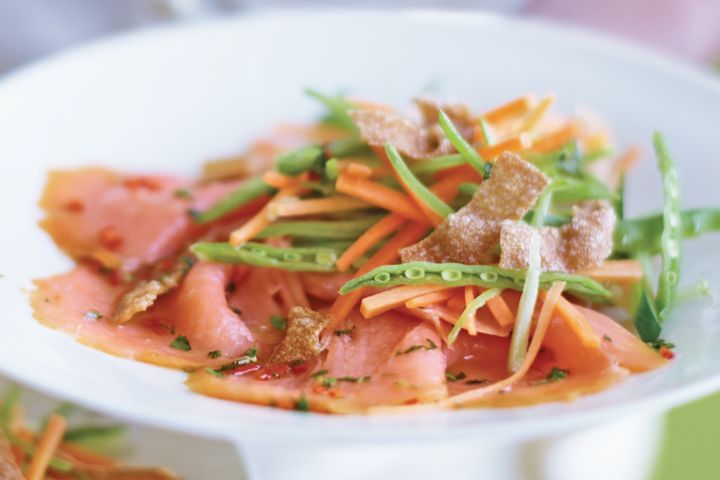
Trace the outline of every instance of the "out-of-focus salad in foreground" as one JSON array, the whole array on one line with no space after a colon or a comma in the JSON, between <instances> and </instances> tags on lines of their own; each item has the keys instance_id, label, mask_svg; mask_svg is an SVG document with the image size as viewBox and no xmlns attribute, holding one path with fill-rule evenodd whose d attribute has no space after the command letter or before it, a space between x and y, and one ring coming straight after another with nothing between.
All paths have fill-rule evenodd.
<instances>
[{"instance_id":1,"label":"out-of-focus salad in foreground","mask_svg":"<svg viewBox=\"0 0 720 480\"><path fill-rule=\"evenodd\" d=\"M609 129L592 115L562 115L552 112L553 96L524 96L481 113L459 103L443 104L423 98L415 100L419 116L409 117L384 104L307 92L328 109L322 121L310 126L281 125L240 156L206 162L201 178L121 173L98 168L51 172L41 204L46 213L41 225L78 264L71 272L37 281L31 298L36 318L47 326L69 332L81 342L116 355L189 371L188 386L199 393L237 401L305 411L340 413L394 412L421 408L510 406L569 399L606 388L629 374L657 369L674 357L673 346L659 336L675 302L708 292L703 280L679 294L681 240L720 229L720 208L680 210L676 167L659 132L653 139L665 200L662 212L637 219L624 217L625 174L642 156L637 147L616 154Z\"/></svg>"},{"instance_id":2,"label":"out-of-focus salad in foreground","mask_svg":"<svg viewBox=\"0 0 720 480\"><path fill-rule=\"evenodd\" d=\"M112 445L117 443L123 433L122 425L87 425L69 426L68 419L75 408L70 404L61 404L43 419L36 428L31 428L26 421L20 400L21 392L18 387L9 387L0 402L0 478L4 480L39 480L46 479L69 480L173 480L178 478L166 468L131 467L123 464L105 452Z\"/></svg>"}]
</instances>

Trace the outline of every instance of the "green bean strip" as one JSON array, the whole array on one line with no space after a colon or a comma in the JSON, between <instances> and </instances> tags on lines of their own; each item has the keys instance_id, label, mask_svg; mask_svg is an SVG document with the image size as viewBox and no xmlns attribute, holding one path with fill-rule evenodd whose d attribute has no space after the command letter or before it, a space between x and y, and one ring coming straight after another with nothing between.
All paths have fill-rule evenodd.
<instances>
[{"instance_id":1,"label":"green bean strip","mask_svg":"<svg viewBox=\"0 0 720 480\"><path fill-rule=\"evenodd\" d=\"M331 97L323 94L312 89L305 89L305 94L317 100L325 106L328 110L328 114L325 118L326 123L334 125L356 136L359 136L359 130L352 119L347 113L349 109L353 108L353 104L341 97Z\"/></svg>"},{"instance_id":2,"label":"green bean strip","mask_svg":"<svg viewBox=\"0 0 720 480\"><path fill-rule=\"evenodd\" d=\"M386 144L385 149L390 165L404 185L413 192L415 196L428 207L437 215L443 218L453 213L453 210L439 198L421 182L415 177L397 150L391 144Z\"/></svg>"},{"instance_id":3,"label":"green bean strip","mask_svg":"<svg viewBox=\"0 0 720 480\"><path fill-rule=\"evenodd\" d=\"M104 442L117 437L123 435L125 429L123 425L88 425L86 426L80 426L68 429L64 435L63 440L76 443L81 443L84 445L91 445L100 442Z\"/></svg>"},{"instance_id":4,"label":"green bean strip","mask_svg":"<svg viewBox=\"0 0 720 480\"><path fill-rule=\"evenodd\" d=\"M296 175L308 171L321 171L323 162L323 149L316 145L308 145L298 149L288 152L277 157L276 162L276 167L279 172L286 175Z\"/></svg>"},{"instance_id":5,"label":"green bean strip","mask_svg":"<svg viewBox=\"0 0 720 480\"><path fill-rule=\"evenodd\" d=\"M219 201L209 209L193 217L195 222L201 224L208 223L218 219L226 215L248 203L264 195L272 195L276 190L269 186L259 179L252 179L242 185L233 192Z\"/></svg>"},{"instance_id":6,"label":"green bean strip","mask_svg":"<svg viewBox=\"0 0 720 480\"><path fill-rule=\"evenodd\" d=\"M506 270L492 265L468 265L452 263L410 262L409 263L381 266L344 284L339 293L343 295L362 287L388 287L402 285L424 285L461 286L472 285L488 288L523 290L526 272L522 270ZM610 293L594 280L583 276L558 272L543 272L540 276L540 287L547 290L554 281L563 281L567 283L566 291L594 300L609 299Z\"/></svg>"},{"instance_id":7,"label":"green bean strip","mask_svg":"<svg viewBox=\"0 0 720 480\"><path fill-rule=\"evenodd\" d=\"M524 284L513 329L508 356L508 370L515 373L521 366L527 353L528 346L533 313L536 305L539 288L541 270L540 237L535 233L533 233L529 244L529 252L528 267Z\"/></svg>"},{"instance_id":8,"label":"green bean strip","mask_svg":"<svg viewBox=\"0 0 720 480\"><path fill-rule=\"evenodd\" d=\"M450 154L448 155L440 156L418 162L410 168L414 174L420 174L433 173L445 169L459 166L465 164L466 160L459 154Z\"/></svg>"},{"instance_id":9,"label":"green bean strip","mask_svg":"<svg viewBox=\"0 0 720 480\"><path fill-rule=\"evenodd\" d=\"M465 183L461 183L458 188L459 193L465 195L471 196L475 194L479 188L479 185L475 183L467 182Z\"/></svg>"},{"instance_id":10,"label":"green bean strip","mask_svg":"<svg viewBox=\"0 0 720 480\"><path fill-rule=\"evenodd\" d=\"M495 143L490 133L488 122L482 116L479 121L484 140L485 140L485 146L490 146Z\"/></svg>"},{"instance_id":11,"label":"green bean strip","mask_svg":"<svg viewBox=\"0 0 720 480\"><path fill-rule=\"evenodd\" d=\"M661 266L656 301L656 306L660 320L666 320L676 296L679 282L682 232L678 179L675 165L667 150L662 134L655 132L653 139L654 146L658 161L658 166L662 177L664 198L663 221L663 229L661 235Z\"/></svg>"},{"instance_id":12,"label":"green bean strip","mask_svg":"<svg viewBox=\"0 0 720 480\"><path fill-rule=\"evenodd\" d=\"M538 199L530 221L531 226L542 227L544 224L552 201L553 193L552 185L551 185L543 191Z\"/></svg>"},{"instance_id":13,"label":"green bean strip","mask_svg":"<svg viewBox=\"0 0 720 480\"><path fill-rule=\"evenodd\" d=\"M438 118L439 124L448 139L465 160L468 163L481 175L485 175L485 161L481 156L462 136L444 111L440 110L438 114Z\"/></svg>"},{"instance_id":14,"label":"green bean strip","mask_svg":"<svg viewBox=\"0 0 720 480\"><path fill-rule=\"evenodd\" d=\"M247 243L239 247L234 247L227 243L218 243L200 242L191 246L190 250L198 256L201 260L222 263L245 264L261 267L276 268L291 271L315 271L326 272L335 271L335 262L339 255L339 251L328 248L302 247L289 247L285 248L275 247L258 243Z\"/></svg>"},{"instance_id":15,"label":"green bean strip","mask_svg":"<svg viewBox=\"0 0 720 480\"><path fill-rule=\"evenodd\" d=\"M471 302L467 306L458 318L448 335L447 342L450 346L456 340L463 326L469 321L474 321L476 312L485 305L487 301L502 293L502 290L497 288L492 288L483 292Z\"/></svg>"},{"instance_id":16,"label":"green bean strip","mask_svg":"<svg viewBox=\"0 0 720 480\"><path fill-rule=\"evenodd\" d=\"M279 221L264 229L256 238L264 238L282 236L304 237L311 238L334 239L355 239L383 217L383 215L373 215L352 220L336 221Z\"/></svg>"},{"instance_id":17,"label":"green bean strip","mask_svg":"<svg viewBox=\"0 0 720 480\"><path fill-rule=\"evenodd\" d=\"M373 152L368 145L360 140L354 139L339 139L331 141L327 146L327 149L332 157L365 156L372 156Z\"/></svg>"},{"instance_id":18,"label":"green bean strip","mask_svg":"<svg viewBox=\"0 0 720 480\"><path fill-rule=\"evenodd\" d=\"M634 254L642 251L651 254L658 254L661 249L661 236L664 223L662 214L658 214L639 218L622 220L617 223L614 234L614 252ZM680 211L680 230L683 238L693 238L706 233L720 232L720 208L698 208Z\"/></svg>"},{"instance_id":19,"label":"green bean strip","mask_svg":"<svg viewBox=\"0 0 720 480\"><path fill-rule=\"evenodd\" d=\"M606 185L596 178L589 175L580 180L568 178L563 178L564 183L562 187L558 187L555 191L554 196L557 201L574 203L586 200L597 200L601 199L613 201L617 200L617 194L608 189Z\"/></svg>"}]
</instances>

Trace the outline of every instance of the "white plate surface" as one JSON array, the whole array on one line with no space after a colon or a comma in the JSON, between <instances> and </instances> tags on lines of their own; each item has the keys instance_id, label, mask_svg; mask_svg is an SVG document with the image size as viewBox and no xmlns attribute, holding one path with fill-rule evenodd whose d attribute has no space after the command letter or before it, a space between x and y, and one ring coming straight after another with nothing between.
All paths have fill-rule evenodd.
<instances>
[{"instance_id":1,"label":"white plate surface","mask_svg":"<svg viewBox=\"0 0 720 480\"><path fill-rule=\"evenodd\" d=\"M620 146L639 142L648 149L652 129L663 130L680 166L684 206L720 205L720 165L717 146L720 123L720 83L705 75L629 45L547 25L473 14L366 12L286 13L152 30L90 45L24 69L0 81L0 217L4 223L0 240L0 299L3 327L0 333L0 370L13 378L93 408L140 422L218 437L317 440L424 439L466 435L489 438L544 435L640 411L660 410L720 388L720 314L714 299L691 302L676 308L664 335L677 343L678 358L668 369L632 378L612 389L574 402L515 409L448 412L397 417L334 417L302 414L221 401L192 394L183 385L184 374L105 355L75 343L69 336L46 329L34 322L23 291L33 278L65 270L71 265L36 226L40 213L35 206L48 168L98 164L131 171L196 173L203 158L237 151L278 121L313 119L320 109L300 93L305 85L332 92L340 89L400 105L422 92L463 100L479 110L526 92L557 92L563 110L586 104L603 113L615 128ZM719 284L717 236L688 243L683 282L690 283L702 275L710 281L716 298ZM659 178L650 155L630 180L628 203L632 214L644 212L660 206Z\"/></svg>"}]
</instances>

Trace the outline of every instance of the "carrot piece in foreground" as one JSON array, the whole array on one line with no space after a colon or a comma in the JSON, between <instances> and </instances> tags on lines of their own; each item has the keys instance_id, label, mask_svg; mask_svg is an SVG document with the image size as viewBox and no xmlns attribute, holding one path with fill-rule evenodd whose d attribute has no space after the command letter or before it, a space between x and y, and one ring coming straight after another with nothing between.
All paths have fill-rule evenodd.
<instances>
[{"instance_id":1,"label":"carrot piece in foreground","mask_svg":"<svg viewBox=\"0 0 720 480\"><path fill-rule=\"evenodd\" d=\"M465 286L464 291L464 302L466 307L472 303L475 297L475 288L472 286ZM467 329L469 334L473 336L477 334L476 322L475 320L476 316L473 314L472 318L467 323Z\"/></svg>"},{"instance_id":2,"label":"carrot piece in foreground","mask_svg":"<svg viewBox=\"0 0 720 480\"><path fill-rule=\"evenodd\" d=\"M400 231L389 241L364 263L361 268L356 272L355 277L362 275L379 266L396 262L399 258L398 250L417 242L424 237L429 228L424 224L416 223L412 223ZM331 319L324 331L323 336L333 331L338 324L345 320L360 298L366 293L367 289L363 288L352 291L345 295L338 297L331 307L329 312Z\"/></svg>"},{"instance_id":3,"label":"carrot piece in foreground","mask_svg":"<svg viewBox=\"0 0 720 480\"><path fill-rule=\"evenodd\" d=\"M623 260L607 260L594 268L583 270L576 273L593 279L599 282L631 283L640 281L644 277L644 273L641 263L637 260L629 259Z\"/></svg>"},{"instance_id":4,"label":"carrot piece in foreground","mask_svg":"<svg viewBox=\"0 0 720 480\"><path fill-rule=\"evenodd\" d=\"M271 201L268 205L268 216L270 219L286 217L291 217L356 210L371 208L371 205L359 199L350 197L337 196L324 198L290 201Z\"/></svg>"},{"instance_id":5,"label":"carrot piece in foreground","mask_svg":"<svg viewBox=\"0 0 720 480\"><path fill-rule=\"evenodd\" d=\"M489 161L491 161L506 151L511 151L515 152L525 150L531 147L532 143L528 134L524 132L520 134L506 139L493 145L484 147L480 149L480 154Z\"/></svg>"},{"instance_id":6,"label":"carrot piece in foreground","mask_svg":"<svg viewBox=\"0 0 720 480\"><path fill-rule=\"evenodd\" d=\"M530 132L538 125L556 98L553 94L546 94L530 112L524 122L521 128L521 131Z\"/></svg>"},{"instance_id":7,"label":"carrot piece in foreground","mask_svg":"<svg viewBox=\"0 0 720 480\"><path fill-rule=\"evenodd\" d=\"M341 174L336 181L336 189L340 192L362 200L376 206L398 214L410 219L423 223L428 223L428 220L421 210L411 197L403 193L373 181L367 179L356 177L346 174Z\"/></svg>"},{"instance_id":8,"label":"carrot piece in foreground","mask_svg":"<svg viewBox=\"0 0 720 480\"><path fill-rule=\"evenodd\" d=\"M601 344L600 338L595 332L583 314L571 303L562 296L557 302L557 310L559 314L571 330L577 334L583 346L591 348L599 348ZM545 292L541 292L540 297L543 298L546 296Z\"/></svg>"},{"instance_id":9,"label":"carrot piece in foreground","mask_svg":"<svg viewBox=\"0 0 720 480\"><path fill-rule=\"evenodd\" d=\"M363 299L361 303L361 313L366 318L370 318L390 310L398 306L402 305L408 300L429 293L446 289L447 287L435 285L406 285L386 290Z\"/></svg>"},{"instance_id":10,"label":"carrot piece in foreground","mask_svg":"<svg viewBox=\"0 0 720 480\"><path fill-rule=\"evenodd\" d=\"M497 295L487 300L486 304L491 313L501 326L507 326L515 322L515 316L501 295Z\"/></svg>"},{"instance_id":11,"label":"carrot piece in foreground","mask_svg":"<svg viewBox=\"0 0 720 480\"><path fill-rule=\"evenodd\" d=\"M290 176L277 172L273 170L269 170L262 175L263 182L279 190L290 186L296 183L296 179Z\"/></svg>"},{"instance_id":12,"label":"carrot piece in foreground","mask_svg":"<svg viewBox=\"0 0 720 480\"><path fill-rule=\"evenodd\" d=\"M488 394L497 392L511 386L524 377L532 365L540 349L554 312L562 298L562 292L565 286L565 282L554 282L550 289L545 296L544 300L531 341L524 359L517 371L508 377L490 385L456 395L439 403L444 406L460 407L468 403L478 399Z\"/></svg>"},{"instance_id":13,"label":"carrot piece in foreground","mask_svg":"<svg viewBox=\"0 0 720 480\"><path fill-rule=\"evenodd\" d=\"M546 153L560 149L568 142L578 134L578 127L573 122L569 122L563 127L540 138L533 142L532 147L533 152Z\"/></svg>"},{"instance_id":14,"label":"carrot piece in foreground","mask_svg":"<svg viewBox=\"0 0 720 480\"><path fill-rule=\"evenodd\" d=\"M526 114L532 107L532 97L529 95L525 95L493 109L487 112L482 116L487 122L496 123L520 117Z\"/></svg>"},{"instance_id":15,"label":"carrot piece in foreground","mask_svg":"<svg viewBox=\"0 0 720 480\"><path fill-rule=\"evenodd\" d=\"M454 287L446 287L446 289L436 291L415 297L405 302L405 308L412 309L419 308L443 302L455 295Z\"/></svg>"},{"instance_id":16,"label":"carrot piece in foreground","mask_svg":"<svg viewBox=\"0 0 720 480\"><path fill-rule=\"evenodd\" d=\"M232 232L229 238L229 243L233 246L239 246L252 239L268 226L271 224L268 215L268 210L269 204L267 204L242 226ZM298 194L300 188L296 186L292 186L277 192L270 202Z\"/></svg>"},{"instance_id":17,"label":"carrot piece in foreground","mask_svg":"<svg viewBox=\"0 0 720 480\"><path fill-rule=\"evenodd\" d=\"M67 428L67 420L63 417L54 413L50 418L45 429L41 435L36 449L30 462L26 475L26 480L43 480L50 461L56 450L60 444Z\"/></svg>"},{"instance_id":18,"label":"carrot piece in foreground","mask_svg":"<svg viewBox=\"0 0 720 480\"><path fill-rule=\"evenodd\" d=\"M372 226L355 240L355 242L346 249L336 262L336 266L339 271L346 271L354 262L368 251L379 242L393 232L400 228L402 224L406 222L406 218L394 213L388 215Z\"/></svg>"},{"instance_id":19,"label":"carrot piece in foreground","mask_svg":"<svg viewBox=\"0 0 720 480\"><path fill-rule=\"evenodd\" d=\"M340 161L340 171L347 174L355 177L366 178L370 178L374 173L372 168L364 164L358 162L348 161Z\"/></svg>"}]
</instances>

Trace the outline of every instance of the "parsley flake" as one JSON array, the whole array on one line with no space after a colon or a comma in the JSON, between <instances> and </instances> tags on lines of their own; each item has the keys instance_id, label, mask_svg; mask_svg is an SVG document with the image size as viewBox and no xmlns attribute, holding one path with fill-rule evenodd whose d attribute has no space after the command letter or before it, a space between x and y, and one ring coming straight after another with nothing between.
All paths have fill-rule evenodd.
<instances>
[{"instance_id":1,"label":"parsley flake","mask_svg":"<svg viewBox=\"0 0 720 480\"><path fill-rule=\"evenodd\" d=\"M325 369L324 369L316 372L311 375L312 378L318 378L327 375L328 372L329 374L329 371Z\"/></svg>"},{"instance_id":2,"label":"parsley flake","mask_svg":"<svg viewBox=\"0 0 720 480\"><path fill-rule=\"evenodd\" d=\"M214 376L221 378L223 377L223 373L221 371L209 368L206 368L206 372Z\"/></svg>"},{"instance_id":3,"label":"parsley flake","mask_svg":"<svg viewBox=\"0 0 720 480\"><path fill-rule=\"evenodd\" d=\"M233 361L223 365L217 370L220 372L224 372L235 369L237 367L254 363L257 363L257 349L253 347L247 350L242 356L238 358Z\"/></svg>"},{"instance_id":4,"label":"parsley flake","mask_svg":"<svg viewBox=\"0 0 720 480\"><path fill-rule=\"evenodd\" d=\"M273 328L280 331L284 330L287 326L287 320L281 316L277 315L271 315L270 319L270 323Z\"/></svg>"},{"instance_id":5,"label":"parsley flake","mask_svg":"<svg viewBox=\"0 0 720 480\"><path fill-rule=\"evenodd\" d=\"M241 315L242 314L242 310L239 308L234 307L230 309L237 315Z\"/></svg>"},{"instance_id":6,"label":"parsley flake","mask_svg":"<svg viewBox=\"0 0 720 480\"><path fill-rule=\"evenodd\" d=\"M208 352L207 356L212 359L215 359L221 356L222 354L223 353L219 350L216 350Z\"/></svg>"},{"instance_id":7,"label":"parsley flake","mask_svg":"<svg viewBox=\"0 0 720 480\"><path fill-rule=\"evenodd\" d=\"M235 283L233 282L231 282L226 285L226 292L227 294L231 294L235 292L237 289L237 287Z\"/></svg>"},{"instance_id":8,"label":"parsley flake","mask_svg":"<svg viewBox=\"0 0 720 480\"><path fill-rule=\"evenodd\" d=\"M675 348L675 344L671 342L669 342L663 339L659 339L653 342L648 342L648 345L657 351L658 351L662 348L671 349Z\"/></svg>"},{"instance_id":9,"label":"parsley flake","mask_svg":"<svg viewBox=\"0 0 720 480\"><path fill-rule=\"evenodd\" d=\"M569 372L568 370L561 369L557 367L553 367L550 372L544 379L534 383L537 384L545 384L550 383L564 379L568 376Z\"/></svg>"},{"instance_id":10,"label":"parsley flake","mask_svg":"<svg viewBox=\"0 0 720 480\"><path fill-rule=\"evenodd\" d=\"M191 346L187 337L180 334L170 345L170 347L182 351L191 351Z\"/></svg>"},{"instance_id":11,"label":"parsley flake","mask_svg":"<svg viewBox=\"0 0 720 480\"><path fill-rule=\"evenodd\" d=\"M353 327L352 327L348 329L339 329L334 331L334 335L339 336L347 335L349 336L354 331L355 327L354 325Z\"/></svg>"},{"instance_id":12,"label":"parsley flake","mask_svg":"<svg viewBox=\"0 0 720 480\"><path fill-rule=\"evenodd\" d=\"M609 335L605 334L604 334L602 338L606 341L611 342L613 341L611 337Z\"/></svg>"},{"instance_id":13,"label":"parsley flake","mask_svg":"<svg viewBox=\"0 0 720 480\"><path fill-rule=\"evenodd\" d=\"M177 198L188 200L192 200L193 196L192 191L186 188L181 188L174 191L173 195Z\"/></svg>"},{"instance_id":14,"label":"parsley flake","mask_svg":"<svg viewBox=\"0 0 720 480\"><path fill-rule=\"evenodd\" d=\"M86 311L83 317L87 320L99 320L101 319L105 316L98 311L93 309Z\"/></svg>"},{"instance_id":15,"label":"parsley flake","mask_svg":"<svg viewBox=\"0 0 720 480\"><path fill-rule=\"evenodd\" d=\"M488 380L484 379L470 379L465 382L466 385L477 385L481 384L488 383Z\"/></svg>"},{"instance_id":16,"label":"parsley flake","mask_svg":"<svg viewBox=\"0 0 720 480\"><path fill-rule=\"evenodd\" d=\"M300 396L296 401L294 407L295 410L305 412L307 412L311 409L307 400L304 396Z\"/></svg>"},{"instance_id":17,"label":"parsley flake","mask_svg":"<svg viewBox=\"0 0 720 480\"><path fill-rule=\"evenodd\" d=\"M409 347L405 350L396 352L397 356L410 353L421 350L433 350L438 348L436 344L430 339L426 338L427 345L413 345Z\"/></svg>"},{"instance_id":18,"label":"parsley flake","mask_svg":"<svg viewBox=\"0 0 720 480\"><path fill-rule=\"evenodd\" d=\"M466 378L466 374L462 371L456 374L454 374L448 371L445 372L446 379L452 382L465 379Z\"/></svg>"}]
</instances>

